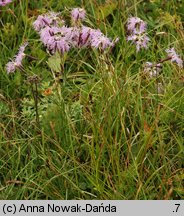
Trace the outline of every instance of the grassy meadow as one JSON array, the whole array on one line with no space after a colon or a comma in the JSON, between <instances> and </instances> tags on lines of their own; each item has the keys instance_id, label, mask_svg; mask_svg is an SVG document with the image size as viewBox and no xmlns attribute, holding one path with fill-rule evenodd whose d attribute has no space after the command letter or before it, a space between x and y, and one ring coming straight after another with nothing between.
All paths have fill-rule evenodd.
<instances>
[{"instance_id":1,"label":"grassy meadow","mask_svg":"<svg viewBox=\"0 0 184 216\"><path fill-rule=\"evenodd\" d=\"M174 47L180 57L184 59L184 3L179 0L59 0L16 0L4 7L0 7L0 199L124 199L136 199L140 200L155 199L184 199L184 70L172 61L163 62L161 72L155 77L150 77L145 74L144 67L145 62L158 62L167 57L165 50ZM114 40L119 37L118 41L113 48L104 51L90 48L82 49L73 49L61 56L57 54L51 55L42 43L37 32L33 29L33 23L39 15L51 11L60 12L69 26L71 8L81 7L85 9L87 14L84 23L92 28L99 29L108 37ZM147 23L147 32L150 39L148 48L136 52L136 45L127 40L127 20L130 16L139 17ZM23 71L17 70L13 73L8 74L6 70L6 64L16 54L19 47L26 40L29 44L26 49L27 56L23 61Z\"/></svg>"}]
</instances>

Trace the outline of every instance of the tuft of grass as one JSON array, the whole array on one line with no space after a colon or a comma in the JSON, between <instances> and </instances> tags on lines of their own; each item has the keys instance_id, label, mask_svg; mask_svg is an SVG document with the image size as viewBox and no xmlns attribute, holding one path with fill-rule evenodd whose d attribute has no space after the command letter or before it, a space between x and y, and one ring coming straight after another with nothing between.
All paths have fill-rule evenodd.
<instances>
[{"instance_id":1,"label":"tuft of grass","mask_svg":"<svg viewBox=\"0 0 184 216\"><path fill-rule=\"evenodd\" d=\"M176 65L166 62L159 77L150 80L144 77L143 64L147 61L155 62L165 57L165 49L173 46L182 54L183 40L183 3L177 0L165 1L128 1L124 0L112 1L75 1L71 0L61 1L56 4L54 0L26 1L17 1L4 8L0 15L0 124L0 199L145 199L184 199L183 185L184 177L184 147L183 143L184 127L184 118L183 69L179 69ZM60 11L67 15L65 7L69 8L82 6L88 11L88 23L96 28L100 28L103 32L112 38L120 37L119 41L113 50L105 53L89 49L83 50L72 50L67 54L64 65L64 74L57 74L54 70L58 63L47 54L32 27L32 23L38 15L49 10ZM25 40L29 41L29 53L37 59L25 60L26 69L30 75L37 75L40 79L37 85L38 103L38 109L36 112L34 99L31 88L24 74L18 71L14 74L7 75L5 65L14 54L21 43ZM148 23L148 32L151 39L150 45L148 50L136 53L134 46L126 41L126 32L125 27L127 20L130 15L139 17ZM162 89L158 92L159 82ZM36 117L39 118L39 126L36 121Z\"/></svg>"}]
</instances>

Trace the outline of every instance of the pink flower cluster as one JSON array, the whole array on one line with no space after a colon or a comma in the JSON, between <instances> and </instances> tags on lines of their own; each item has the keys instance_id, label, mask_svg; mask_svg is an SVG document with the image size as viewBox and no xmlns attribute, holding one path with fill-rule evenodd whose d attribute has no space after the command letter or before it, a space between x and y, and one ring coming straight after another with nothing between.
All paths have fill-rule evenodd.
<instances>
[{"instance_id":1,"label":"pink flower cluster","mask_svg":"<svg viewBox=\"0 0 184 216\"><path fill-rule=\"evenodd\" d=\"M6 69L8 74L11 73L16 72L14 71L18 68L21 69L22 67L22 61L24 58L26 54L24 53L25 49L28 44L28 42L26 42L22 45L21 45L18 51L18 54L15 56L14 56L13 60L9 61L6 65Z\"/></svg>"},{"instance_id":2,"label":"pink flower cluster","mask_svg":"<svg viewBox=\"0 0 184 216\"><path fill-rule=\"evenodd\" d=\"M172 49L166 49L167 54L168 54L167 58L164 59L159 61L159 63L156 63L146 62L144 68L144 73L148 75L150 78L154 78L158 76L162 68L162 64L167 61L175 62L180 68L183 68L183 61L176 52L174 48L170 48Z\"/></svg>"},{"instance_id":3,"label":"pink flower cluster","mask_svg":"<svg viewBox=\"0 0 184 216\"><path fill-rule=\"evenodd\" d=\"M0 6L6 6L8 4L12 2L12 0L0 0Z\"/></svg>"},{"instance_id":4,"label":"pink flower cluster","mask_svg":"<svg viewBox=\"0 0 184 216\"><path fill-rule=\"evenodd\" d=\"M103 50L109 47L113 47L115 43L108 38L98 29L93 29L89 27L82 25L79 26L75 25L72 27L68 27L64 25L65 22L60 18L58 13L51 12L44 15L40 15L33 24L34 29L39 33L41 40L46 47L49 52L53 54L57 51L63 54L68 51L72 48L79 48L86 47L99 48ZM71 17L73 22L75 23L79 20L85 20L85 10L78 8L74 8L71 13Z\"/></svg>"},{"instance_id":5,"label":"pink flower cluster","mask_svg":"<svg viewBox=\"0 0 184 216\"><path fill-rule=\"evenodd\" d=\"M174 48L170 48L172 49L166 49L166 51L168 55L169 58L171 58L171 62L175 62L180 68L183 68L183 61L176 52Z\"/></svg>"},{"instance_id":6,"label":"pink flower cluster","mask_svg":"<svg viewBox=\"0 0 184 216\"><path fill-rule=\"evenodd\" d=\"M137 17L130 17L128 20L127 25L128 35L127 39L128 41L132 41L135 45L136 43L136 48L137 52L140 51L141 48L146 48L148 47L148 43L150 40L146 33L147 25L144 21Z\"/></svg>"}]
</instances>

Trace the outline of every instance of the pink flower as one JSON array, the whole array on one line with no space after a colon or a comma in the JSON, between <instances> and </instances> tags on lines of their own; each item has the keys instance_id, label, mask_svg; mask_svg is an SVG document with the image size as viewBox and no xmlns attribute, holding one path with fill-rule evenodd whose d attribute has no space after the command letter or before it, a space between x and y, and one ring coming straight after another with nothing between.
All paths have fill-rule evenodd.
<instances>
[{"instance_id":1,"label":"pink flower","mask_svg":"<svg viewBox=\"0 0 184 216\"><path fill-rule=\"evenodd\" d=\"M82 28L80 32L79 39L79 46L84 46L82 47L90 46L91 38L91 34L93 30L93 29L90 28L85 26L82 26Z\"/></svg>"},{"instance_id":2,"label":"pink flower","mask_svg":"<svg viewBox=\"0 0 184 216\"><path fill-rule=\"evenodd\" d=\"M50 12L44 15L39 15L37 19L33 22L33 26L34 28L37 32L42 31L40 30L46 27L47 26L51 26L49 27L53 26L58 27L59 25L63 25L64 23L64 21L60 19L60 16L59 18L60 13Z\"/></svg>"},{"instance_id":3,"label":"pink flower","mask_svg":"<svg viewBox=\"0 0 184 216\"><path fill-rule=\"evenodd\" d=\"M57 27L47 27L43 29L42 29L40 33L40 36L41 40L43 43L52 54L53 54L57 51L59 51L61 53L63 53L69 51L71 44L70 45L71 30L70 28L64 27L59 28Z\"/></svg>"},{"instance_id":4,"label":"pink flower","mask_svg":"<svg viewBox=\"0 0 184 216\"><path fill-rule=\"evenodd\" d=\"M13 60L7 63L6 65L6 69L8 74L11 73L15 72L16 68L21 68L22 66L22 61L26 54L24 53L25 49L28 44L28 42L26 42L22 45L21 45L18 51L18 54L15 56L14 56Z\"/></svg>"},{"instance_id":5,"label":"pink flower","mask_svg":"<svg viewBox=\"0 0 184 216\"><path fill-rule=\"evenodd\" d=\"M148 48L148 43L150 40L146 33L147 25L144 21L137 17L131 17L128 19L127 26L128 32L129 34L127 38L128 41L132 41L135 45L136 43L136 48L137 52L140 51L141 48Z\"/></svg>"},{"instance_id":6,"label":"pink flower","mask_svg":"<svg viewBox=\"0 0 184 216\"><path fill-rule=\"evenodd\" d=\"M161 71L162 67L160 63L157 64L149 62L146 62L145 65L144 70L145 74L146 74L151 78L157 77L158 76L160 71Z\"/></svg>"},{"instance_id":7,"label":"pink flower","mask_svg":"<svg viewBox=\"0 0 184 216\"><path fill-rule=\"evenodd\" d=\"M170 48L172 49L168 49L164 50L168 53L168 57L172 58L171 59L171 62L176 62L176 63L179 67L183 68L183 61L176 52L174 48Z\"/></svg>"},{"instance_id":8,"label":"pink flower","mask_svg":"<svg viewBox=\"0 0 184 216\"><path fill-rule=\"evenodd\" d=\"M82 8L75 8L71 11L71 15L72 19L75 23L79 20L84 20L86 15L86 11Z\"/></svg>"},{"instance_id":9,"label":"pink flower","mask_svg":"<svg viewBox=\"0 0 184 216\"><path fill-rule=\"evenodd\" d=\"M47 26L49 26L49 19L46 17L42 15L39 15L36 21L33 22L33 26L36 31L38 32L42 29Z\"/></svg>"},{"instance_id":10,"label":"pink flower","mask_svg":"<svg viewBox=\"0 0 184 216\"><path fill-rule=\"evenodd\" d=\"M16 63L13 61L11 61L7 63L6 66L6 70L8 74L11 73L15 72L16 68Z\"/></svg>"},{"instance_id":11,"label":"pink flower","mask_svg":"<svg viewBox=\"0 0 184 216\"><path fill-rule=\"evenodd\" d=\"M137 52L139 52L141 48L145 48L146 50L148 47L148 42L150 41L149 37L145 34L133 34L135 35L131 35L126 38L128 39L126 40L131 41L135 44L136 44L136 48Z\"/></svg>"},{"instance_id":12,"label":"pink flower","mask_svg":"<svg viewBox=\"0 0 184 216\"><path fill-rule=\"evenodd\" d=\"M12 0L0 0L0 6L6 6L8 4L12 2Z\"/></svg>"},{"instance_id":13,"label":"pink flower","mask_svg":"<svg viewBox=\"0 0 184 216\"><path fill-rule=\"evenodd\" d=\"M130 33L133 34L140 34L145 32L147 27L147 25L144 21L137 17L130 17L128 20L127 24L127 28Z\"/></svg>"},{"instance_id":14,"label":"pink flower","mask_svg":"<svg viewBox=\"0 0 184 216\"><path fill-rule=\"evenodd\" d=\"M93 30L91 33L91 46L95 48L101 48L103 50L109 47L112 47L114 45L112 41L104 35L103 34L100 30Z\"/></svg>"},{"instance_id":15,"label":"pink flower","mask_svg":"<svg viewBox=\"0 0 184 216\"><path fill-rule=\"evenodd\" d=\"M15 58L15 61L17 66L21 66L22 65L22 61L26 54L24 53L26 46L27 48L28 42L25 42L24 44L20 46L18 53Z\"/></svg>"}]
</instances>

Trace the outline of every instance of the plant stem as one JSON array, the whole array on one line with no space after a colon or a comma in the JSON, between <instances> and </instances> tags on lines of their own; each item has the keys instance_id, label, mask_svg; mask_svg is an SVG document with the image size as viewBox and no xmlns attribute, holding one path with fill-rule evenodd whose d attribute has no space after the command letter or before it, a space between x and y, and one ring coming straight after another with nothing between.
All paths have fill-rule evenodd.
<instances>
[{"instance_id":1,"label":"plant stem","mask_svg":"<svg viewBox=\"0 0 184 216\"><path fill-rule=\"evenodd\" d=\"M36 118L37 126L40 128L39 114L38 111L38 85L37 87L38 83L36 81L35 83L35 104L36 114Z\"/></svg>"},{"instance_id":2,"label":"plant stem","mask_svg":"<svg viewBox=\"0 0 184 216\"><path fill-rule=\"evenodd\" d=\"M172 57L168 57L168 58L160 60L158 63L163 63L164 62L172 59Z\"/></svg>"},{"instance_id":3,"label":"plant stem","mask_svg":"<svg viewBox=\"0 0 184 216\"><path fill-rule=\"evenodd\" d=\"M38 108L38 78L36 77L30 77L31 84L31 88L32 92L35 105L36 119L36 123L39 129L40 127L39 115ZM34 84L35 86L35 91L34 88Z\"/></svg>"}]
</instances>

